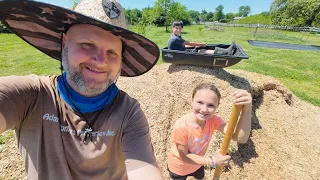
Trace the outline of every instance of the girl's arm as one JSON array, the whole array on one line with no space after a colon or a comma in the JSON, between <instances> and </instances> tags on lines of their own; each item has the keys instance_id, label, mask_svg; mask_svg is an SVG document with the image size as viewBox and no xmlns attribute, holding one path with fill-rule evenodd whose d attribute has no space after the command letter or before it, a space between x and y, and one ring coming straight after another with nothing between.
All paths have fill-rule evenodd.
<instances>
[{"instance_id":1,"label":"girl's arm","mask_svg":"<svg viewBox=\"0 0 320 180\"><path fill-rule=\"evenodd\" d=\"M238 124L237 124L236 128L232 137L233 140L238 142L239 143L246 143L249 137L251 129L251 123L252 103L252 98L250 93L249 93L245 90L237 90L233 95L235 99L234 101L235 105L243 105L243 107ZM223 133L227 133L226 132L228 125L229 124L222 124L218 129L218 130Z\"/></svg>"},{"instance_id":2,"label":"girl's arm","mask_svg":"<svg viewBox=\"0 0 320 180\"><path fill-rule=\"evenodd\" d=\"M194 154L190 154L188 153L188 149L187 145L176 144L178 151L182 161L189 164L203 165L207 165L207 159L208 158L204 157Z\"/></svg>"},{"instance_id":3,"label":"girl's arm","mask_svg":"<svg viewBox=\"0 0 320 180\"><path fill-rule=\"evenodd\" d=\"M176 143L177 148L182 161L189 164L194 164L198 165L207 166L205 165L213 166L213 162L212 162L211 158L207 157L203 157L195 154L188 153L188 147L185 145L178 144ZM225 166L229 163L231 156L228 155L224 156L217 152L214 156L215 161L217 166Z\"/></svg>"}]
</instances>

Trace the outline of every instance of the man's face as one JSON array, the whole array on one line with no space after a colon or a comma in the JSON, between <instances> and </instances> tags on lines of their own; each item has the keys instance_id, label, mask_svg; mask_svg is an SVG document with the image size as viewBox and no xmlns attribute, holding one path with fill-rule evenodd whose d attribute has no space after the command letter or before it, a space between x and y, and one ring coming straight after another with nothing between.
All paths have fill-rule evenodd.
<instances>
[{"instance_id":1,"label":"man's face","mask_svg":"<svg viewBox=\"0 0 320 180\"><path fill-rule=\"evenodd\" d=\"M67 74L67 82L75 91L85 96L92 97L100 94L106 90L110 84L114 82L120 76L122 57L122 43L120 39L112 34L98 27L90 25L73 25L63 37L63 44L62 61L63 67Z\"/></svg>"},{"instance_id":2,"label":"man's face","mask_svg":"<svg viewBox=\"0 0 320 180\"><path fill-rule=\"evenodd\" d=\"M174 26L172 29L173 33L177 36L180 36L181 32L183 28L180 26Z\"/></svg>"}]
</instances>

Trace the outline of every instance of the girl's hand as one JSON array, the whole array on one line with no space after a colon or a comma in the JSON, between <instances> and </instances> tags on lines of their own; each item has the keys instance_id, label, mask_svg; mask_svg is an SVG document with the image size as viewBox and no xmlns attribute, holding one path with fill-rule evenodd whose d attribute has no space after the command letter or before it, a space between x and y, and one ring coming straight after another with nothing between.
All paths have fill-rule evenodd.
<instances>
[{"instance_id":1,"label":"girl's hand","mask_svg":"<svg viewBox=\"0 0 320 180\"><path fill-rule=\"evenodd\" d=\"M233 94L234 100L235 105L244 105L243 110L250 109L251 111L252 105L252 98L251 94L247 91L242 89L240 89L236 90Z\"/></svg>"},{"instance_id":2,"label":"girl's hand","mask_svg":"<svg viewBox=\"0 0 320 180\"><path fill-rule=\"evenodd\" d=\"M225 156L220 153L220 150L219 150L215 153L214 158L216 162L216 166L226 166L228 165L231 158L231 156L229 155L225 155Z\"/></svg>"}]
</instances>

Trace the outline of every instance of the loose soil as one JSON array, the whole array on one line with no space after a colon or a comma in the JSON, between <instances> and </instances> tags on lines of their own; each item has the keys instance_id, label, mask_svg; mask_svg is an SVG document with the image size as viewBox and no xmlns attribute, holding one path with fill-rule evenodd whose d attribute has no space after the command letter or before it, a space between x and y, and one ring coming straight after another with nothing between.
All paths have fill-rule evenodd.
<instances>
[{"instance_id":1,"label":"loose soil","mask_svg":"<svg viewBox=\"0 0 320 180\"><path fill-rule=\"evenodd\" d=\"M232 93L237 89L245 89L251 92L253 97L252 130L250 138L246 144L231 143L229 152L232 157L231 168L224 169L220 179L318 179L320 175L320 140L319 136L320 124L320 108L300 100L295 96L275 78L244 71L207 68L203 67L163 64L155 66L151 71L141 76L132 78L121 77L118 81L119 88L125 91L134 98L138 99L149 121L150 128L156 157L165 177L170 179L166 170L167 154L170 149L170 133L175 120L190 110L191 93L194 87L201 82L214 82L220 91L222 96L220 105L216 113L221 117L228 121L232 106ZM18 152L15 138L13 131L8 131L1 135L6 139L6 143L0 147L0 179L22 179L26 176L23 162ZM223 139L223 134L216 133L211 142L207 155L213 154L220 146ZM207 179L212 179L213 171L206 170Z\"/></svg>"}]
</instances>

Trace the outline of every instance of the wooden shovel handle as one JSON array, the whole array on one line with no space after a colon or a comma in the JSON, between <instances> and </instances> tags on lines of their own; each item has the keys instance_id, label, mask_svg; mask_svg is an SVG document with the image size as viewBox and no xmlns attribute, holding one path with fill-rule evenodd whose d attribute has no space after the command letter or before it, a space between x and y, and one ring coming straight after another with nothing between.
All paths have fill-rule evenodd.
<instances>
[{"instance_id":1,"label":"wooden shovel handle","mask_svg":"<svg viewBox=\"0 0 320 180\"><path fill-rule=\"evenodd\" d=\"M228 124L227 130L222 144L220 152L222 155L226 155L229 147L230 142L232 138L232 136L234 132L235 127L236 127L239 116L242 109L242 105L240 106L233 105L231 115ZM222 166L217 166L214 172L214 175L213 180L218 180L221 174L222 168Z\"/></svg>"}]
</instances>

